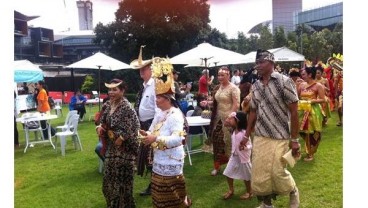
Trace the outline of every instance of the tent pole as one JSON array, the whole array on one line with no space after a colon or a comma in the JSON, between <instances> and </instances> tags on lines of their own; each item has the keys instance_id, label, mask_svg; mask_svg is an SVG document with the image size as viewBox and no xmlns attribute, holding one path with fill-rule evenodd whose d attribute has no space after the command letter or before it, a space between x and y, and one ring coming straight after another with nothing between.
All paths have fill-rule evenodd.
<instances>
[{"instance_id":1,"label":"tent pole","mask_svg":"<svg viewBox=\"0 0 368 208\"><path fill-rule=\"evenodd\" d=\"M72 86L72 91L75 92L75 88L74 79L74 68L71 68L71 72Z\"/></svg>"},{"instance_id":2,"label":"tent pole","mask_svg":"<svg viewBox=\"0 0 368 208\"><path fill-rule=\"evenodd\" d=\"M98 88L99 92L98 90L98 96L99 110L100 112L100 68L103 66L99 65L97 66L99 70L98 71Z\"/></svg>"}]
</instances>

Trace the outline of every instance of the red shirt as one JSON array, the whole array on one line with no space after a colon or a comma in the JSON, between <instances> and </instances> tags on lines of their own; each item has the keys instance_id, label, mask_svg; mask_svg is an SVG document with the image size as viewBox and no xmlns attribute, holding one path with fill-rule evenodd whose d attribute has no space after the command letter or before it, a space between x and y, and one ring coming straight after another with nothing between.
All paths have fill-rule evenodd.
<instances>
[{"instance_id":1,"label":"red shirt","mask_svg":"<svg viewBox=\"0 0 368 208\"><path fill-rule=\"evenodd\" d=\"M205 74L204 76L203 74L199 80L199 92L197 93L202 94L208 94L207 81Z\"/></svg>"}]
</instances>

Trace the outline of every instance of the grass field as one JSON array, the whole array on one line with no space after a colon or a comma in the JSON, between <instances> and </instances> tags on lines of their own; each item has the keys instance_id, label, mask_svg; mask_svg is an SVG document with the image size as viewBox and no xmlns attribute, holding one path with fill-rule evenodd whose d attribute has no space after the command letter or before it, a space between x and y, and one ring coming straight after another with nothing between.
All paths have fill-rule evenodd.
<instances>
[{"instance_id":1,"label":"grass field","mask_svg":"<svg viewBox=\"0 0 368 208\"><path fill-rule=\"evenodd\" d=\"M19 136L21 147L15 149L14 160L14 205L18 208L39 208L43 207L54 208L99 208L106 207L103 195L101 190L102 176L98 171L98 158L94 151L98 139L95 132L94 123L88 119L92 112L96 112L98 107L94 106L91 110L87 109L86 119L79 124L78 130L82 141L83 151L75 150L70 138L67 143L65 158L61 155L59 142L57 146L57 151L53 150L50 144L37 144L23 153L25 141L22 126L18 123ZM335 125L337 121L337 114L333 111L332 116L322 134L322 141L315 156L315 160L311 162L300 160L294 168L289 168L296 182L300 192L301 207L306 208L322 207L327 208L338 208L343 207L343 139L342 128ZM224 201L221 196L227 191L227 184L225 176L219 175L214 177L209 174L212 169L212 155L208 153L191 154L193 164L191 167L186 157L184 172L186 179L187 190L193 201L193 208L255 207L259 204L255 197L250 201L242 201L238 197L244 193L245 188L243 182L235 180L235 194L231 199ZM150 197L139 197L139 192L146 188L149 181L149 177L136 176L134 183L135 200L138 208L152 207ZM280 196L274 203L275 207L288 207L288 197ZM52 120L52 126L62 125L68 111L67 107L63 107L64 117ZM193 149L200 148L199 140L194 140Z\"/></svg>"}]
</instances>

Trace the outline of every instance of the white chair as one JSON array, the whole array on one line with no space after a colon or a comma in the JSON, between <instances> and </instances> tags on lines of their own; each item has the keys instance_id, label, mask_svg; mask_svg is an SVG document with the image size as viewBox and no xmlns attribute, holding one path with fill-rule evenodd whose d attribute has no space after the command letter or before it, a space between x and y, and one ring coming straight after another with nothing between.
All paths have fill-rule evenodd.
<instances>
[{"instance_id":1,"label":"white chair","mask_svg":"<svg viewBox=\"0 0 368 208\"><path fill-rule=\"evenodd\" d=\"M57 126L56 129L60 129L61 131L65 131L67 129L69 122L70 119L72 115L76 115L77 114L77 110L71 110L73 111L69 111L67 115L65 120L64 125L60 126Z\"/></svg>"},{"instance_id":2,"label":"white chair","mask_svg":"<svg viewBox=\"0 0 368 208\"><path fill-rule=\"evenodd\" d=\"M96 91L92 91L93 97L94 98L99 98L98 92Z\"/></svg>"},{"instance_id":3,"label":"white chair","mask_svg":"<svg viewBox=\"0 0 368 208\"><path fill-rule=\"evenodd\" d=\"M70 119L70 126L68 126L66 130L62 132L57 132L56 134L56 138L60 138L60 140L62 156L65 156L66 138L67 136L71 136L76 150L78 145L81 151L83 150L82 147L80 139L78 133L78 128L79 116L77 113L76 115L72 115ZM57 143L57 141L54 142Z\"/></svg>"},{"instance_id":4,"label":"white chair","mask_svg":"<svg viewBox=\"0 0 368 208\"><path fill-rule=\"evenodd\" d=\"M187 101L189 106L190 104L194 107L196 106L194 104L197 102L192 98L194 98L194 94L190 93L188 93L185 98Z\"/></svg>"},{"instance_id":5,"label":"white chair","mask_svg":"<svg viewBox=\"0 0 368 208\"><path fill-rule=\"evenodd\" d=\"M195 110L189 110L188 112L187 110L186 117L188 117L192 116L192 115L194 111Z\"/></svg>"},{"instance_id":6,"label":"white chair","mask_svg":"<svg viewBox=\"0 0 368 208\"><path fill-rule=\"evenodd\" d=\"M58 117L63 116L62 109L62 99L56 99L54 100L55 102L55 106L54 108L55 112Z\"/></svg>"}]
</instances>

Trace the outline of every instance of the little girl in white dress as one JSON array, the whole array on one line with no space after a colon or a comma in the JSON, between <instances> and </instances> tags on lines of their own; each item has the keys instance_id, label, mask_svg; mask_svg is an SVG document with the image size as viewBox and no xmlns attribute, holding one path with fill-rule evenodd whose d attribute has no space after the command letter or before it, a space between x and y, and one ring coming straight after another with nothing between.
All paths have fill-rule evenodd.
<instances>
[{"instance_id":1,"label":"little girl in white dress","mask_svg":"<svg viewBox=\"0 0 368 208\"><path fill-rule=\"evenodd\" d=\"M231 198L234 193L234 188L233 183L234 179L244 180L245 185L246 189L246 193L240 196L240 199L246 200L251 199L252 195L251 184L251 169L252 167L250 158L251 154L252 145L249 139L245 146L240 145L246 131L247 122L246 119L246 113L239 111L237 112L232 112L228 117L225 122L225 126L233 128L234 130L231 137L232 141L232 145L231 156L228 163L226 168L223 173L227 178L229 189L223 196L225 200Z\"/></svg>"}]
</instances>

